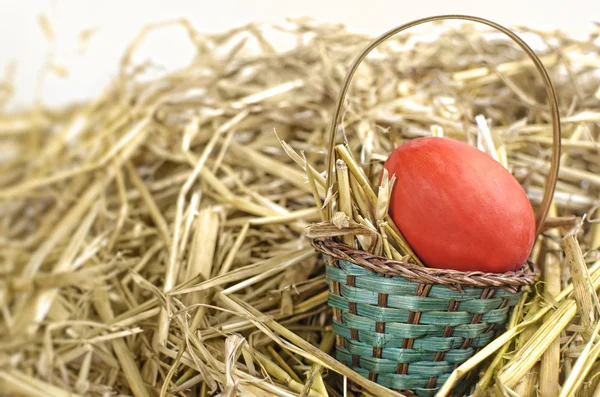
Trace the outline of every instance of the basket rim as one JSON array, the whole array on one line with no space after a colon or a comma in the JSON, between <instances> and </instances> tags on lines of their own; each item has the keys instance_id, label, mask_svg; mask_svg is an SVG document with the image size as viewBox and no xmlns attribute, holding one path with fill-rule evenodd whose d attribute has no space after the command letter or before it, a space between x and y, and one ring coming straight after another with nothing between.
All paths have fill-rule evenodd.
<instances>
[{"instance_id":1,"label":"basket rim","mask_svg":"<svg viewBox=\"0 0 600 397\"><path fill-rule=\"evenodd\" d=\"M462 287L495 288L500 288L513 292L517 292L519 288L533 284L537 280L538 272L530 263L526 263L517 271L501 273L493 273L478 271L462 271L450 269L442 269L422 267L411 263L403 262L372 254L361 250L355 249L341 242L336 241L330 238L311 239L311 244L317 251L334 258L347 261L362 267L372 273L378 273L387 276L400 276L411 282L434 285L443 285L452 289L457 289L462 291Z\"/></svg>"}]
</instances>

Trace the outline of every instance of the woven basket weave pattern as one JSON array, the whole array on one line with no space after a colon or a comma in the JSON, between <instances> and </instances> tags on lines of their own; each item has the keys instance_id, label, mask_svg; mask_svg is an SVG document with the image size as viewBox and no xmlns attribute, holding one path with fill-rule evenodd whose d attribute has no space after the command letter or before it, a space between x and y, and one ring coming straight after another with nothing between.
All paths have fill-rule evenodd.
<instances>
[{"instance_id":1,"label":"woven basket weave pattern","mask_svg":"<svg viewBox=\"0 0 600 397\"><path fill-rule=\"evenodd\" d=\"M454 369L467 360L480 348L488 344L507 321L510 308L517 304L521 294L518 286L531 283L536 274L526 266L518 272L496 276L513 279L502 287L496 287L494 280L488 281L488 286L467 286L479 282L466 281L466 286L457 285L453 277L469 279L470 273L451 273L445 284L427 284L409 280L401 276L391 276L382 272L375 272L369 267L353 263L338 257L352 257L356 251L340 243L316 240L312 243L319 251L330 254L335 250L337 259L327 266L326 276L330 286L329 303L334 312L333 330L338 337L336 352L337 359L351 367L358 373L384 386L417 396L433 396ZM474 272L475 280L486 278ZM400 269L397 263L389 263L390 266ZM408 266L410 277L414 279L413 273ZM436 269L427 269L434 273Z\"/></svg>"}]
</instances>

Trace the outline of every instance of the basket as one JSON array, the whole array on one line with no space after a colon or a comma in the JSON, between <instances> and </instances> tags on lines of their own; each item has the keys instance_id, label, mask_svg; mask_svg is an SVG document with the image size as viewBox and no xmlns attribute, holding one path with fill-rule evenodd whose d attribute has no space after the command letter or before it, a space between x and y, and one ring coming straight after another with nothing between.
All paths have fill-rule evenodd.
<instances>
[{"instance_id":1,"label":"basket","mask_svg":"<svg viewBox=\"0 0 600 397\"><path fill-rule=\"evenodd\" d=\"M407 395L433 396L453 371L491 341L502 330L512 308L519 300L522 288L533 283L537 275L530 264L525 264L518 271L499 274L426 268L373 255L332 239L313 239L312 245L327 258L326 276L330 287L328 303L333 310L333 329L336 335L336 358L369 380ZM457 15L446 15L420 19L390 30L369 44L352 64L342 85L331 125L328 156L327 191L331 188L336 130L341 118L341 109L352 78L361 61L379 44L403 30L424 23L444 19L460 19L483 23L504 33L519 45L532 60L545 83L551 111L553 130L552 162L544 196L537 217L537 232L541 228L549 208L557 180L560 150L560 122L556 95L548 74L537 56L521 39L509 30L492 22L477 17ZM469 382L463 380L462 389L457 386L454 390L455 395L462 395ZM326 216L331 217L331 207L327 207Z\"/></svg>"}]
</instances>

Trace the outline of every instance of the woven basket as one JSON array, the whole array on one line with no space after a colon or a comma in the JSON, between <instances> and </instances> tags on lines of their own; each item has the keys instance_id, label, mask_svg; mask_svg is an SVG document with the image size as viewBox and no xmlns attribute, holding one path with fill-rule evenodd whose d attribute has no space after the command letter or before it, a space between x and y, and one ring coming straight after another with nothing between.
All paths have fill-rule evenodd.
<instances>
[{"instance_id":1,"label":"woven basket","mask_svg":"<svg viewBox=\"0 0 600 397\"><path fill-rule=\"evenodd\" d=\"M315 248L333 259L326 272L330 287L329 304L334 310L333 331L344 340L336 348L336 357L365 377L389 388L413 392L420 396L432 396L455 368L473 355L477 349L488 344L506 321L510 310L519 300L521 287L532 283L536 275L531 266L525 265L519 271L503 274L432 269L375 256L331 240L312 240Z\"/></svg>"},{"instance_id":2,"label":"woven basket","mask_svg":"<svg viewBox=\"0 0 600 397\"><path fill-rule=\"evenodd\" d=\"M330 239L314 239L311 244L327 258L327 279L330 285L329 304L333 310L333 329L336 335L336 357L365 378L408 395L433 396L453 371L491 341L502 330L511 309L519 300L522 287L532 284L537 275L529 264L524 264L519 271L503 273L466 272L426 268L373 255ZM546 189L537 218L537 228L539 232L548 210L557 180L560 149L560 122L555 92L548 75L538 57L519 37L504 27L480 18L468 16L448 15L421 19L388 31L368 45L352 64L342 85L331 125L327 169L333 171L335 135L341 116L341 109L352 78L358 66L371 50L390 37L412 26L441 19L460 19L483 23L504 33L519 45L533 61L545 83L550 104L553 128L553 156ZM327 192L332 184L331 172L327 173ZM457 387L454 394L463 395L463 390ZM327 216L331 217L331 208L327 207ZM463 387L467 387L469 382L463 382Z\"/></svg>"}]
</instances>

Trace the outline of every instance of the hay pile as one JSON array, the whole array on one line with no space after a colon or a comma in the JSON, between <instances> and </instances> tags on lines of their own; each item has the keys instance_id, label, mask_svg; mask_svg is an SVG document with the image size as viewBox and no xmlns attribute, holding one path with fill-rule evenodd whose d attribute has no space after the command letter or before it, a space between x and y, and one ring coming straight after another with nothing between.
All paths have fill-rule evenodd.
<instances>
[{"instance_id":1,"label":"hay pile","mask_svg":"<svg viewBox=\"0 0 600 397\"><path fill-rule=\"evenodd\" d=\"M0 389L12 395L64 397L77 395L194 396L220 395L287 396L342 396L346 379L353 380L374 396L399 395L362 379L327 355L334 345L323 265L304 236L305 227L322 219L312 193L325 200L331 197L322 189L327 129L339 87L350 62L370 38L348 32L341 26L297 20L283 31L297 41L291 51L278 52L254 24L217 35L203 35L181 20L198 52L192 63L175 72L148 79L149 64L132 64L133 54L147 32L136 39L123 59L120 76L95 100L58 110L36 108L16 114L0 113L0 261L1 265ZM456 371L456 379L464 370L484 361L477 394L494 391L505 396L558 395L598 396L600 304L594 290L600 287L600 225L592 220L600 197L600 128L600 44L595 31L587 41L577 41L558 32L520 30L542 47L539 52L556 85L563 119L563 155L550 226L534 249L533 258L543 269L543 280L520 304L512 317L509 331ZM551 127L544 89L529 59L507 40L466 25L460 28L429 27L443 36L437 41L421 41L404 34L386 43L359 68L344 115L344 137L361 167L378 166L395 144L414 137L435 134L466 140L486 147L481 137L491 137L498 155L524 185L534 205L539 202L549 165Z\"/></svg>"}]
</instances>

